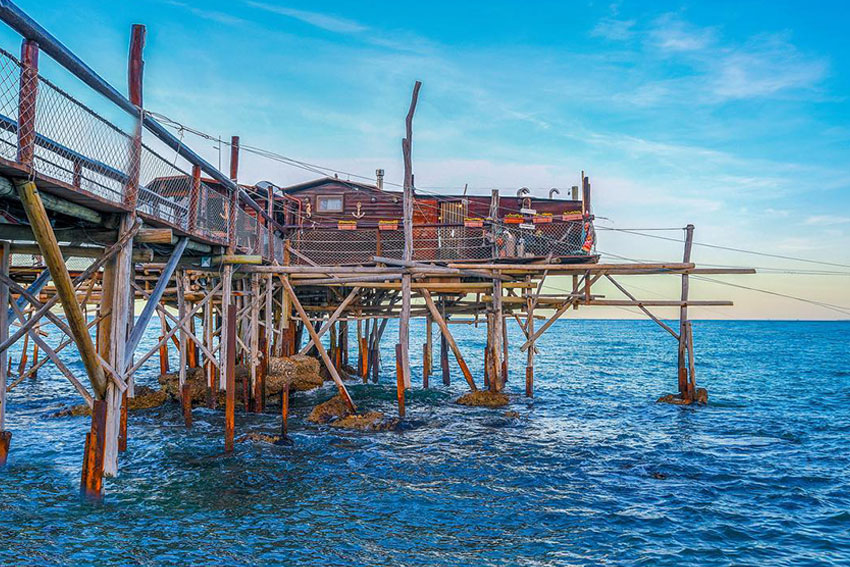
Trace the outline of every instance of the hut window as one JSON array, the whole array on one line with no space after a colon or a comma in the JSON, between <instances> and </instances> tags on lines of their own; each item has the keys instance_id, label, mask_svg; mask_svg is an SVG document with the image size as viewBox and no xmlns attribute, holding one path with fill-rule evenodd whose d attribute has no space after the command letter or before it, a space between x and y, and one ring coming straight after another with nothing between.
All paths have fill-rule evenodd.
<instances>
[{"instance_id":1,"label":"hut window","mask_svg":"<svg viewBox=\"0 0 850 567\"><path fill-rule=\"evenodd\" d=\"M317 196L317 212L343 212L343 195L329 195L327 196Z\"/></svg>"}]
</instances>

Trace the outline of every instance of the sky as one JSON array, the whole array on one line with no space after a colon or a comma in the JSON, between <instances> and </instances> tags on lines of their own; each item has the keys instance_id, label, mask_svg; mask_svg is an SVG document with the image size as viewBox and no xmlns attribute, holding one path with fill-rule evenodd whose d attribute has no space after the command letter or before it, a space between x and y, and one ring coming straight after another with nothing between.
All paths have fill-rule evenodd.
<instances>
[{"instance_id":1,"label":"sky","mask_svg":"<svg viewBox=\"0 0 850 567\"><path fill-rule=\"evenodd\" d=\"M543 197L553 186L565 190L579 182L581 170L591 178L602 260L681 260L682 244L612 229L696 227L693 259L699 264L766 268L754 276L712 276L713 280L805 298L834 306L828 307L694 278L691 297L735 300L735 307L695 309L692 316L705 318L850 319L850 105L850 31L842 3L764 2L320 2L136 0L132 2L20 0L18 4L117 88L126 91L126 53L131 23L146 24L145 107L214 136L240 135L243 143L369 178L381 167L391 182L402 180L401 141L413 81L423 81L414 127L414 172L421 191L456 191L468 184L472 193L488 193L494 187L511 196L522 186ZM242 158L240 181L252 183L265 178L281 186L313 178L316 174L247 154ZM649 299L678 297L679 278L642 277L623 281L633 294ZM43 57L43 73L93 105L84 89ZM216 164L220 154L212 142L187 135L186 143ZM708 248L704 243L830 263L826 265ZM0 31L0 46L17 53L21 39L4 25ZM587 309L583 316L630 317L630 309ZM641 232L681 240L681 230ZM597 293L620 299L616 289L601 286Z\"/></svg>"}]
</instances>

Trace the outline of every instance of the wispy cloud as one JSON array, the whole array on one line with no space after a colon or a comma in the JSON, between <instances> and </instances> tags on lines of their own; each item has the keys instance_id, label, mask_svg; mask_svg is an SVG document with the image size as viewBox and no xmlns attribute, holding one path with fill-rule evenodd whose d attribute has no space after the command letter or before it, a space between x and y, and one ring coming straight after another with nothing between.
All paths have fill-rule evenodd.
<instances>
[{"instance_id":1,"label":"wispy cloud","mask_svg":"<svg viewBox=\"0 0 850 567\"><path fill-rule=\"evenodd\" d=\"M648 39L656 47L666 52L684 52L704 50L715 42L715 32L713 28L695 26L688 23L671 14L657 18L647 33Z\"/></svg>"},{"instance_id":2,"label":"wispy cloud","mask_svg":"<svg viewBox=\"0 0 850 567\"><path fill-rule=\"evenodd\" d=\"M630 39L634 34L634 27L636 22L633 20L622 20L611 18L602 18L591 31L591 36L600 37L610 40L619 41Z\"/></svg>"},{"instance_id":3,"label":"wispy cloud","mask_svg":"<svg viewBox=\"0 0 850 567\"><path fill-rule=\"evenodd\" d=\"M809 225L819 225L823 226L845 224L850 223L850 216L832 215L827 214L825 215L818 215L810 216L806 219L804 224Z\"/></svg>"},{"instance_id":4,"label":"wispy cloud","mask_svg":"<svg viewBox=\"0 0 850 567\"><path fill-rule=\"evenodd\" d=\"M197 17L227 25L234 25L247 23L247 21L241 18L228 13L198 7L194 5L176 0L165 0L166 4L182 8L188 11Z\"/></svg>"},{"instance_id":5,"label":"wispy cloud","mask_svg":"<svg viewBox=\"0 0 850 567\"><path fill-rule=\"evenodd\" d=\"M349 34L354 34L364 32L369 28L355 21L319 12L301 10L250 0L246 0L244 4L258 9L292 18L324 30L336 33Z\"/></svg>"},{"instance_id":6,"label":"wispy cloud","mask_svg":"<svg viewBox=\"0 0 850 567\"><path fill-rule=\"evenodd\" d=\"M783 36L773 35L762 35L753 38L742 46L723 50L711 68L713 75L712 86L715 94L722 99L752 98L769 96L784 91L799 89L813 89L827 76L828 66L825 61L805 56Z\"/></svg>"},{"instance_id":7,"label":"wispy cloud","mask_svg":"<svg viewBox=\"0 0 850 567\"><path fill-rule=\"evenodd\" d=\"M735 100L773 97L797 91L814 91L828 75L829 65L825 59L805 54L793 43L787 34L758 34L740 41L726 40L715 26L696 26L675 14L667 14L643 24L630 20L601 19L590 32L591 36L622 42L634 39L630 61L651 70L653 61L678 63L679 71L659 77L647 72L639 85L629 85L628 95L620 99L641 106L677 102L686 103L719 104Z\"/></svg>"}]
</instances>

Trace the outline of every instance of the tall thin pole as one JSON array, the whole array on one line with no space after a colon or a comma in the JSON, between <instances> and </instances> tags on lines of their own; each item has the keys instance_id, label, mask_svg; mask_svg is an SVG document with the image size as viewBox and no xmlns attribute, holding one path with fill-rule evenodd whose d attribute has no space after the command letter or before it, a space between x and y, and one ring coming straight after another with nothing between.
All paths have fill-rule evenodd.
<instances>
[{"instance_id":1,"label":"tall thin pole","mask_svg":"<svg viewBox=\"0 0 850 567\"><path fill-rule=\"evenodd\" d=\"M687 304L683 303L680 309L679 342L678 353L678 388L682 399L690 399L689 392L689 388L687 358L686 351L688 346L687 337L687 331L688 311ZM683 257L683 263L689 263L691 255L694 227L691 223L685 229L686 234ZM681 275L681 301L687 302L689 294L689 277L686 272Z\"/></svg>"},{"instance_id":2,"label":"tall thin pole","mask_svg":"<svg viewBox=\"0 0 850 567\"><path fill-rule=\"evenodd\" d=\"M416 81L413 90L410 107L406 119L406 136L402 141L402 146L404 162L403 211L404 246L403 259L408 262L413 260L413 198L412 145L412 131L413 119L422 82ZM399 382L399 388L410 388L411 384L409 353L409 327L411 304L411 275L407 273L402 276L402 309L399 324L399 343L401 348L396 351L401 358L400 363L401 380Z\"/></svg>"}]
</instances>

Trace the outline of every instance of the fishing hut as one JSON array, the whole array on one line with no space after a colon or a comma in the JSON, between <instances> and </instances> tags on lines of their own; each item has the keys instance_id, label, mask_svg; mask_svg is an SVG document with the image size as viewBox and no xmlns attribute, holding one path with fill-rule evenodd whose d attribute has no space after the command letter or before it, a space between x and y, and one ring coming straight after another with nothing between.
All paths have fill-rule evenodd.
<instances>
[{"instance_id":1,"label":"fishing hut","mask_svg":"<svg viewBox=\"0 0 850 567\"><path fill-rule=\"evenodd\" d=\"M247 411L277 411L286 424L289 391L282 393L279 408L266 408L265 383L269 361L311 351L322 361L348 409L357 411L344 380L378 381L381 343L394 343L399 415L405 415L405 392L416 384L427 389L433 370L435 326L439 342L439 372L443 385L451 382L449 359L453 356L469 391L502 392L508 378L508 355L525 358L524 394L534 396L535 341L569 310L603 305L635 306L670 334L678 351L675 400L686 404L698 399L689 306L732 304L725 301L695 301L689 297L688 276L697 273L742 273L751 271L699 269L690 260L693 226L686 227L682 260L668 263L600 263L596 248L590 179L582 173L576 184L540 197L523 188L506 195L431 194L415 188L412 157L413 119L421 84L415 83L403 141L404 183L391 189L379 169L373 183L327 177L285 188L266 181L251 186L238 183L240 146L237 136L230 141L230 168L226 174L207 161L145 109L143 91L145 27L132 26L126 89L113 86L10 1L0 1L0 18L23 38L19 52L0 49L0 422L0 464L13 448L5 417L7 396L14 396L17 383L53 363L92 410L82 463L81 490L89 496L101 495L103 475L117 475L119 455L133 438L127 427L127 407L136 392L134 373L156 356L162 372L168 372L168 347L179 350L178 381L187 425L192 411L187 372L201 372L211 407L223 392L225 451L233 451L237 398ZM620 275L669 274L681 279L681 295L671 300L638 300L620 281ZM485 353L462 352L451 332L452 324L481 320L487 336ZM77 348L86 376L76 375L58 354L71 343ZM39 62L49 56L64 71L62 86L42 73ZM422 345L410 346L410 319L423 317L427 331ZM679 325L671 326L649 311L656 306L679 308ZM556 294L542 294L546 279L565 276L571 288ZM41 326L48 322L66 337L56 347L46 344ZM156 345L142 350L141 339L153 324L162 329ZM24 353L16 374L6 352L21 340ZM607 299L593 288L603 278L623 295ZM471 356L484 356L484 376L474 376L465 361ZM521 329L523 344L508 344L508 318ZM423 356L423 375L411 376L410 357ZM384 337L389 319L398 319L398 336ZM237 393L236 365L249 369Z\"/></svg>"}]
</instances>

